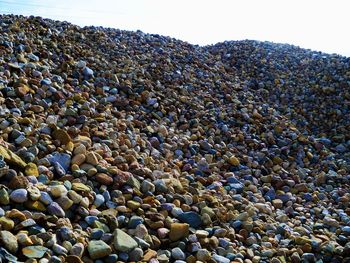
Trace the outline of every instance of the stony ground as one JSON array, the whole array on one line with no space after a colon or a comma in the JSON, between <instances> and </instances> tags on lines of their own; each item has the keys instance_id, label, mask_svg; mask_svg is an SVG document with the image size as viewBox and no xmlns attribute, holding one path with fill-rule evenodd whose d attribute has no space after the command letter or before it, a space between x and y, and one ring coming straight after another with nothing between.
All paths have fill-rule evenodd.
<instances>
[{"instance_id":1,"label":"stony ground","mask_svg":"<svg viewBox=\"0 0 350 263\"><path fill-rule=\"evenodd\" d=\"M350 171L350 58L314 52L292 46L252 41L227 42L205 47L196 46L163 36L96 27L81 28L65 22L3 15L0 20L0 262L78 263L83 262L109 263L118 262L216 262L221 263L350 262L350 193L349 189Z\"/></svg>"}]
</instances>

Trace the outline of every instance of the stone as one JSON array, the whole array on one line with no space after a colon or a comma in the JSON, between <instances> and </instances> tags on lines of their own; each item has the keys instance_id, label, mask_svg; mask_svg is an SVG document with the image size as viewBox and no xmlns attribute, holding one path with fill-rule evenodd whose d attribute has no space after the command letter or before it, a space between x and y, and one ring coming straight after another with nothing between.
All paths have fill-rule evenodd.
<instances>
[{"instance_id":1,"label":"stone","mask_svg":"<svg viewBox=\"0 0 350 263\"><path fill-rule=\"evenodd\" d=\"M171 241L177 241L186 237L189 235L189 224L185 223L172 223L170 227L170 230L169 237Z\"/></svg>"},{"instance_id":2,"label":"stone","mask_svg":"<svg viewBox=\"0 0 350 263\"><path fill-rule=\"evenodd\" d=\"M89 253L90 257L95 260L95 259L102 258L109 255L112 251L111 247L101 240L91 240L89 243L87 248Z\"/></svg>"},{"instance_id":3,"label":"stone","mask_svg":"<svg viewBox=\"0 0 350 263\"><path fill-rule=\"evenodd\" d=\"M39 175L38 169L36 164L34 163L28 163L25 168L25 174L28 176L33 176L38 177Z\"/></svg>"},{"instance_id":4,"label":"stone","mask_svg":"<svg viewBox=\"0 0 350 263\"><path fill-rule=\"evenodd\" d=\"M234 166L239 166L240 164L240 162L237 157L233 156L232 155L229 159L229 163Z\"/></svg>"},{"instance_id":5,"label":"stone","mask_svg":"<svg viewBox=\"0 0 350 263\"><path fill-rule=\"evenodd\" d=\"M221 263L230 263L230 259L229 259L217 254L213 254L215 255L212 255L212 259L216 261L214 262Z\"/></svg>"},{"instance_id":6,"label":"stone","mask_svg":"<svg viewBox=\"0 0 350 263\"><path fill-rule=\"evenodd\" d=\"M0 217L0 225L3 230L7 230L9 231L13 229L15 224L13 220L9 218L5 217Z\"/></svg>"},{"instance_id":7,"label":"stone","mask_svg":"<svg viewBox=\"0 0 350 263\"><path fill-rule=\"evenodd\" d=\"M2 230L4 231L0 231L0 239L4 247L11 253L16 253L18 249L18 244L16 236L15 236L10 232L6 230Z\"/></svg>"},{"instance_id":8,"label":"stone","mask_svg":"<svg viewBox=\"0 0 350 263\"><path fill-rule=\"evenodd\" d=\"M21 176L17 176L13 177L9 183L8 187L11 189L17 189L21 188L25 189L28 188L29 184L30 184L28 179L26 178L28 177L23 176L19 175Z\"/></svg>"},{"instance_id":9,"label":"stone","mask_svg":"<svg viewBox=\"0 0 350 263\"><path fill-rule=\"evenodd\" d=\"M196 254L197 261L198 260L204 262L208 261L211 257L211 256L210 252L206 249L199 249Z\"/></svg>"},{"instance_id":10,"label":"stone","mask_svg":"<svg viewBox=\"0 0 350 263\"><path fill-rule=\"evenodd\" d=\"M113 183L113 178L110 176L104 173L99 173L95 175L95 177L96 181L104 185L112 185Z\"/></svg>"},{"instance_id":11,"label":"stone","mask_svg":"<svg viewBox=\"0 0 350 263\"><path fill-rule=\"evenodd\" d=\"M27 257L28 258L38 258L36 259L42 258L49 249L45 247L38 245L36 246L32 246L24 247L22 250L23 255Z\"/></svg>"},{"instance_id":12,"label":"stone","mask_svg":"<svg viewBox=\"0 0 350 263\"><path fill-rule=\"evenodd\" d=\"M178 247L176 247L172 249L171 252L172 258L174 258L176 260L185 260L186 257L184 252Z\"/></svg>"},{"instance_id":13,"label":"stone","mask_svg":"<svg viewBox=\"0 0 350 263\"><path fill-rule=\"evenodd\" d=\"M54 202L52 202L49 206L48 204L47 210L50 214L60 217L64 217L65 215L65 214L64 210L60 207L58 203Z\"/></svg>"},{"instance_id":14,"label":"stone","mask_svg":"<svg viewBox=\"0 0 350 263\"><path fill-rule=\"evenodd\" d=\"M55 185L50 187L50 193L52 197L56 198L67 195L68 191L66 187L63 185Z\"/></svg>"},{"instance_id":15,"label":"stone","mask_svg":"<svg viewBox=\"0 0 350 263\"><path fill-rule=\"evenodd\" d=\"M197 228L202 224L202 220L199 214L198 214L194 212L190 211L191 212L185 212L179 215L178 218L181 221L190 225L190 227Z\"/></svg>"},{"instance_id":16,"label":"stone","mask_svg":"<svg viewBox=\"0 0 350 263\"><path fill-rule=\"evenodd\" d=\"M70 136L67 132L68 131L66 131L62 129L58 129L54 131L53 131L52 135L54 139L59 140L62 144L66 145L68 143L72 141L72 140Z\"/></svg>"},{"instance_id":17,"label":"stone","mask_svg":"<svg viewBox=\"0 0 350 263\"><path fill-rule=\"evenodd\" d=\"M86 162L92 165L97 165L99 162L98 158L96 153L92 152L88 152L86 156Z\"/></svg>"},{"instance_id":18,"label":"stone","mask_svg":"<svg viewBox=\"0 0 350 263\"><path fill-rule=\"evenodd\" d=\"M3 156L6 162L11 165L18 166L18 167L23 169L26 167L26 163L17 155L11 151L12 150L7 149L1 145L0 146L0 155Z\"/></svg>"},{"instance_id":19,"label":"stone","mask_svg":"<svg viewBox=\"0 0 350 263\"><path fill-rule=\"evenodd\" d=\"M27 193L28 195L28 193L26 189L15 189L17 190L13 190L10 195L10 200L15 202L18 203L23 203L27 201L28 199Z\"/></svg>"},{"instance_id":20,"label":"stone","mask_svg":"<svg viewBox=\"0 0 350 263\"><path fill-rule=\"evenodd\" d=\"M73 157L71 161L72 166L74 164L75 164L79 166L85 162L86 158L85 154L81 154L83 153L79 154L78 154Z\"/></svg>"},{"instance_id":21,"label":"stone","mask_svg":"<svg viewBox=\"0 0 350 263\"><path fill-rule=\"evenodd\" d=\"M113 234L114 236L114 246L117 251L124 252L128 252L132 250L138 246L136 241L130 236L126 233L120 229L116 229Z\"/></svg>"},{"instance_id":22,"label":"stone","mask_svg":"<svg viewBox=\"0 0 350 263\"><path fill-rule=\"evenodd\" d=\"M53 154L48 158L52 165L53 164L58 163L64 170L64 172L67 172L70 166L71 161L71 157L70 155L65 153L60 153L56 152Z\"/></svg>"}]
</instances>

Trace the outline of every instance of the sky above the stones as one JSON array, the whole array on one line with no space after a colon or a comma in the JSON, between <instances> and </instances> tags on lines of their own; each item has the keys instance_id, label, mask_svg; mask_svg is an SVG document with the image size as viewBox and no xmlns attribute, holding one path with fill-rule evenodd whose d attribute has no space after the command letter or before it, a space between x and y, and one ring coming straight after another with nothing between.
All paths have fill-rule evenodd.
<instances>
[{"instance_id":1,"label":"sky above the stones","mask_svg":"<svg viewBox=\"0 0 350 263\"><path fill-rule=\"evenodd\" d=\"M81 26L90 25L112 27L127 30L140 30L144 32L164 35L174 37L195 44L204 45L213 44L227 40L235 40L250 39L280 43L288 43L315 50L330 53L337 53L350 57L350 0L216 0L212 1L202 0L69 0L0 0L0 13L30 15L35 15L58 20L65 20Z\"/></svg>"}]
</instances>

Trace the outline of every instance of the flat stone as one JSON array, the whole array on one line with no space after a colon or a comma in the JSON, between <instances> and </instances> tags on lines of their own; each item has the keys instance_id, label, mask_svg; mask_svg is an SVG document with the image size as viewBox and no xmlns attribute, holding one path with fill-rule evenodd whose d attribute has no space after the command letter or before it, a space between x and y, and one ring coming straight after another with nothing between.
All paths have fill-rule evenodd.
<instances>
[{"instance_id":1,"label":"flat stone","mask_svg":"<svg viewBox=\"0 0 350 263\"><path fill-rule=\"evenodd\" d=\"M29 246L22 249L22 251L23 255L29 258L36 258L38 259L43 257L44 255L49 249L45 247L41 246Z\"/></svg>"}]
</instances>

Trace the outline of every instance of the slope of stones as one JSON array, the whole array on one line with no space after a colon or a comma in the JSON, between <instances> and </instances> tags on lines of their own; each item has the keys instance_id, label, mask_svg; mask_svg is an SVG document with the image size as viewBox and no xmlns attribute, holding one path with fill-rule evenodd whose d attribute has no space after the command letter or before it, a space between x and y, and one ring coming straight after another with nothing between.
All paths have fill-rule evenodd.
<instances>
[{"instance_id":1,"label":"slope of stones","mask_svg":"<svg viewBox=\"0 0 350 263\"><path fill-rule=\"evenodd\" d=\"M114 262L121 261L176 262L313 262L320 258L324 261L346 262L349 251L349 164L347 160L347 109L338 98L342 93L346 98L347 73L347 59L334 56L314 57L314 53L293 47L255 42L233 42L201 47L166 37L99 27L78 27L68 23L33 17L1 16L0 39L0 97L1 173L0 239L3 247L0 255L5 261L15 257L21 262L35 257L40 262ZM310 87L301 88L316 76L337 70L335 83L315 78L316 92ZM344 118L332 119L317 126L317 121L329 117L333 109L343 111ZM321 107L308 103L311 96ZM306 66L300 70L299 58Z\"/></svg>"},{"instance_id":2,"label":"slope of stones","mask_svg":"<svg viewBox=\"0 0 350 263\"><path fill-rule=\"evenodd\" d=\"M290 117L299 127L314 135L329 136L343 136L335 139L346 141L349 139L347 132L349 125L349 118L350 58L302 49L291 45L275 44L267 42L246 41L234 42L218 43L209 47L211 53L218 56L225 65L245 82L247 86L257 90L263 89L268 95L268 101L284 114Z\"/></svg>"}]
</instances>

